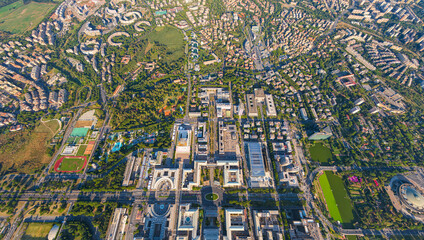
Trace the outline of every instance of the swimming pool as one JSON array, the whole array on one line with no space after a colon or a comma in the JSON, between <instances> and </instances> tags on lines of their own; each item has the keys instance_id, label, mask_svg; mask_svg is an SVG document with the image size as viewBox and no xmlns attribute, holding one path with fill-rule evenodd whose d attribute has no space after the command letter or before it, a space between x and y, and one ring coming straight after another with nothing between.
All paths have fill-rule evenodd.
<instances>
[{"instance_id":1,"label":"swimming pool","mask_svg":"<svg viewBox=\"0 0 424 240\"><path fill-rule=\"evenodd\" d=\"M122 143L120 142L116 142L113 148L112 149L112 153L115 152L119 151L121 149L122 145Z\"/></svg>"}]
</instances>

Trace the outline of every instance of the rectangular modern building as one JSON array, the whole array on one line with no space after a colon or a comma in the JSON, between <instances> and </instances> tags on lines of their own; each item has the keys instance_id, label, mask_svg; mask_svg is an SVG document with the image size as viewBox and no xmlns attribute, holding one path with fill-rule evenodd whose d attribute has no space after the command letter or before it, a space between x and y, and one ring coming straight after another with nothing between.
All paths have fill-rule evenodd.
<instances>
[{"instance_id":1,"label":"rectangular modern building","mask_svg":"<svg viewBox=\"0 0 424 240\"><path fill-rule=\"evenodd\" d=\"M178 224L178 234L177 239L198 239L198 235L199 213L199 208L192 208L190 203L186 203L188 204L181 204L179 209Z\"/></svg>"},{"instance_id":2,"label":"rectangular modern building","mask_svg":"<svg viewBox=\"0 0 424 240\"><path fill-rule=\"evenodd\" d=\"M246 211L243 209L226 209L225 212L225 220L227 236L223 238L226 240L251 239L247 230L247 224L246 226L247 220Z\"/></svg>"},{"instance_id":3,"label":"rectangular modern building","mask_svg":"<svg viewBox=\"0 0 424 240\"><path fill-rule=\"evenodd\" d=\"M251 187L267 187L269 186L269 182L268 175L270 175L266 173L265 168L264 161L262 153L262 144L258 142L249 142L248 144L247 142L248 148L248 156L250 168L250 183Z\"/></svg>"},{"instance_id":4,"label":"rectangular modern building","mask_svg":"<svg viewBox=\"0 0 424 240\"><path fill-rule=\"evenodd\" d=\"M317 132L316 132L309 137L308 139L313 141L320 140L324 140L329 138L333 135L330 127L328 126L321 131Z\"/></svg>"},{"instance_id":5,"label":"rectangular modern building","mask_svg":"<svg viewBox=\"0 0 424 240\"><path fill-rule=\"evenodd\" d=\"M266 94L265 96L266 100L267 110L267 116L274 117L278 116L277 115L277 114L273 98L271 94Z\"/></svg>"},{"instance_id":6,"label":"rectangular modern building","mask_svg":"<svg viewBox=\"0 0 424 240\"><path fill-rule=\"evenodd\" d=\"M308 120L308 116L306 112L305 108L301 108L300 110L301 116L305 121Z\"/></svg>"},{"instance_id":7,"label":"rectangular modern building","mask_svg":"<svg viewBox=\"0 0 424 240\"><path fill-rule=\"evenodd\" d=\"M248 112L248 116L251 117L258 117L258 112L256 100L253 94L246 94L246 103Z\"/></svg>"},{"instance_id":8,"label":"rectangular modern building","mask_svg":"<svg viewBox=\"0 0 424 240\"><path fill-rule=\"evenodd\" d=\"M114 212L113 218L111 222L107 231L106 238L106 240L111 240L122 239L124 234L124 231L127 219L127 209L125 208L116 208Z\"/></svg>"},{"instance_id":9,"label":"rectangular modern building","mask_svg":"<svg viewBox=\"0 0 424 240\"><path fill-rule=\"evenodd\" d=\"M254 227L257 240L272 239L279 240L283 240L283 228L279 219L279 214L278 210L254 210L253 213Z\"/></svg>"},{"instance_id":10,"label":"rectangular modern building","mask_svg":"<svg viewBox=\"0 0 424 240\"><path fill-rule=\"evenodd\" d=\"M176 157L180 157L182 158L187 157L190 155L191 147L191 137L192 132L191 127L190 125L181 124L178 128L177 142L176 149Z\"/></svg>"},{"instance_id":11,"label":"rectangular modern building","mask_svg":"<svg viewBox=\"0 0 424 240\"><path fill-rule=\"evenodd\" d=\"M356 106L349 111L350 114L356 114L357 113L362 109L358 106Z\"/></svg>"}]
</instances>

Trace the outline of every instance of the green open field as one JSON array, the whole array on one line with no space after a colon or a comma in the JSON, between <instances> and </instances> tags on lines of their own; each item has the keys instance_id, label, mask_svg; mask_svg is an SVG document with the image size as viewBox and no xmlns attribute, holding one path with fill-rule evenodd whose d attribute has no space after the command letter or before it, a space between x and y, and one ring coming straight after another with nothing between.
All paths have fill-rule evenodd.
<instances>
[{"instance_id":1,"label":"green open field","mask_svg":"<svg viewBox=\"0 0 424 240\"><path fill-rule=\"evenodd\" d=\"M337 221L340 221L344 227L351 227L354 220L353 209L350 199L347 194L345 187L341 178L330 171L325 171L319 178L319 182L324 195L328 210L332 218Z\"/></svg>"},{"instance_id":2,"label":"green open field","mask_svg":"<svg viewBox=\"0 0 424 240\"><path fill-rule=\"evenodd\" d=\"M167 49L167 57L170 61L174 61L183 56L184 54L184 42L183 35L177 28L168 26L164 26L162 27L158 27L149 34L148 39L150 43L158 42L157 43L165 45Z\"/></svg>"},{"instance_id":3,"label":"green open field","mask_svg":"<svg viewBox=\"0 0 424 240\"><path fill-rule=\"evenodd\" d=\"M47 239L48 234L54 224L52 223L37 223L31 222L33 223L29 223L24 234L22 238L24 240L34 240Z\"/></svg>"},{"instance_id":4,"label":"green open field","mask_svg":"<svg viewBox=\"0 0 424 240\"><path fill-rule=\"evenodd\" d=\"M57 4L55 3L45 3L31 2L28 4L24 5L22 1L18 1L11 4L0 8L0 30L16 34L22 33L32 29L38 25L42 21L46 14L50 12Z\"/></svg>"},{"instance_id":5,"label":"green open field","mask_svg":"<svg viewBox=\"0 0 424 240\"><path fill-rule=\"evenodd\" d=\"M44 125L40 123L35 129L31 131L26 129L19 131L0 135L0 172L8 170L13 172L28 173L32 173L50 161L51 157L46 152L49 145L47 141L53 137L53 133L59 128L59 123L56 121L49 121Z\"/></svg>"},{"instance_id":6,"label":"green open field","mask_svg":"<svg viewBox=\"0 0 424 240\"><path fill-rule=\"evenodd\" d=\"M315 161L322 163L328 163L333 157L333 155L328 147L324 146L323 143L317 142L309 148L309 149L312 160Z\"/></svg>"},{"instance_id":7,"label":"green open field","mask_svg":"<svg viewBox=\"0 0 424 240\"><path fill-rule=\"evenodd\" d=\"M77 156L83 156L84 153L87 147L87 145L80 145L79 149L78 149L76 157Z\"/></svg>"},{"instance_id":8,"label":"green open field","mask_svg":"<svg viewBox=\"0 0 424 240\"><path fill-rule=\"evenodd\" d=\"M85 160L82 158L64 158L62 161L62 162L59 169L57 170L64 171L75 171L82 168L84 165Z\"/></svg>"}]
</instances>

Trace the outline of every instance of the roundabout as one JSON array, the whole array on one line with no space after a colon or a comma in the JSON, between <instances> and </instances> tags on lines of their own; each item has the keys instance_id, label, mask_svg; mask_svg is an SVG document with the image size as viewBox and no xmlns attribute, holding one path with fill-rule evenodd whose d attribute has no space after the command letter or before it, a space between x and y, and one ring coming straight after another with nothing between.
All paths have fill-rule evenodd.
<instances>
[{"instance_id":1,"label":"roundabout","mask_svg":"<svg viewBox=\"0 0 424 240\"><path fill-rule=\"evenodd\" d=\"M212 206L217 207L224 199L224 190L218 187L214 186L206 186L201 189L202 201L202 205L212 207Z\"/></svg>"},{"instance_id":2,"label":"roundabout","mask_svg":"<svg viewBox=\"0 0 424 240\"><path fill-rule=\"evenodd\" d=\"M219 198L218 194L213 193L209 193L205 195L205 199L209 201L215 201L219 199Z\"/></svg>"}]
</instances>

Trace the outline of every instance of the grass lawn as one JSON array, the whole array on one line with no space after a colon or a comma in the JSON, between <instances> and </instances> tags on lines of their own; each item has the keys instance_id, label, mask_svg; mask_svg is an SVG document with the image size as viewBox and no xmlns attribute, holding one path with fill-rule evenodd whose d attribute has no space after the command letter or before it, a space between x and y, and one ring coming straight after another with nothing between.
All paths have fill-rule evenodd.
<instances>
[{"instance_id":1,"label":"grass lawn","mask_svg":"<svg viewBox=\"0 0 424 240\"><path fill-rule=\"evenodd\" d=\"M353 235L347 235L346 238L348 240L357 240L357 237Z\"/></svg>"},{"instance_id":2,"label":"grass lawn","mask_svg":"<svg viewBox=\"0 0 424 240\"><path fill-rule=\"evenodd\" d=\"M81 158L64 158L58 170L63 171L76 171L80 169L84 166L85 159Z\"/></svg>"},{"instance_id":3,"label":"grass lawn","mask_svg":"<svg viewBox=\"0 0 424 240\"><path fill-rule=\"evenodd\" d=\"M325 171L319 178L319 182L324 195L328 210L330 214L333 219L342 223L343 227L351 227L354 220L353 209L350 199L347 194L345 187L341 178L330 171Z\"/></svg>"},{"instance_id":4,"label":"grass lawn","mask_svg":"<svg viewBox=\"0 0 424 240\"><path fill-rule=\"evenodd\" d=\"M83 156L84 153L87 147L87 145L80 145L80 146L77 152L76 156Z\"/></svg>"},{"instance_id":5,"label":"grass lawn","mask_svg":"<svg viewBox=\"0 0 424 240\"><path fill-rule=\"evenodd\" d=\"M96 123L95 128L101 128L103 126L104 122L104 120L102 119L98 119L98 121Z\"/></svg>"},{"instance_id":6,"label":"grass lawn","mask_svg":"<svg viewBox=\"0 0 424 240\"><path fill-rule=\"evenodd\" d=\"M46 122L40 124L42 131L49 131L53 134L57 133L57 132L59 129L60 125L58 121L60 121L55 119L53 120L43 120Z\"/></svg>"},{"instance_id":7,"label":"grass lawn","mask_svg":"<svg viewBox=\"0 0 424 240\"><path fill-rule=\"evenodd\" d=\"M59 130L60 125L58 121L59 120L52 120L44 124L48 127L55 133Z\"/></svg>"},{"instance_id":8,"label":"grass lawn","mask_svg":"<svg viewBox=\"0 0 424 240\"><path fill-rule=\"evenodd\" d=\"M210 193L206 195L205 198L205 199L210 201L214 201L218 199L218 195L213 193Z\"/></svg>"},{"instance_id":9,"label":"grass lawn","mask_svg":"<svg viewBox=\"0 0 424 240\"><path fill-rule=\"evenodd\" d=\"M54 223L37 223L31 222L33 223L29 223L27 228L26 229L25 233L22 238L24 240L32 240L47 239L48 234L52 227L53 227Z\"/></svg>"},{"instance_id":10,"label":"grass lawn","mask_svg":"<svg viewBox=\"0 0 424 240\"><path fill-rule=\"evenodd\" d=\"M0 30L12 33L21 33L25 32L34 28L42 21L46 14L50 12L57 4L55 3L45 3L31 2L28 4L24 5L23 1L19 1L12 4L0 8Z\"/></svg>"},{"instance_id":11,"label":"grass lawn","mask_svg":"<svg viewBox=\"0 0 424 240\"><path fill-rule=\"evenodd\" d=\"M183 35L177 28L168 26L164 26L162 27L158 27L150 33L148 37L149 43L157 42L157 43L165 45L167 49L167 58L170 61L174 61L183 56L184 54L184 44ZM149 45L151 49L151 45L149 44Z\"/></svg>"},{"instance_id":12,"label":"grass lawn","mask_svg":"<svg viewBox=\"0 0 424 240\"><path fill-rule=\"evenodd\" d=\"M59 127L57 121L52 121L45 124L51 128L48 128L41 123L32 131L25 129L18 131L0 135L0 165L1 171L9 170L24 173L32 173L50 161L51 157L46 154L46 152L48 145L47 141L53 137L52 129L55 130Z\"/></svg>"},{"instance_id":13,"label":"grass lawn","mask_svg":"<svg viewBox=\"0 0 424 240\"><path fill-rule=\"evenodd\" d=\"M323 143L317 142L309 148L309 149L312 160L315 161L323 163L328 163L333 157L333 155L328 147L324 146Z\"/></svg>"}]
</instances>

